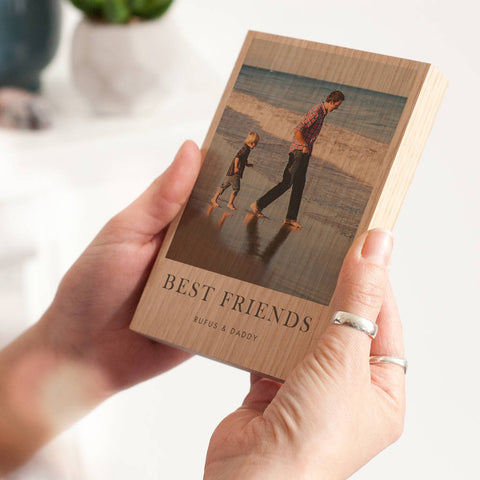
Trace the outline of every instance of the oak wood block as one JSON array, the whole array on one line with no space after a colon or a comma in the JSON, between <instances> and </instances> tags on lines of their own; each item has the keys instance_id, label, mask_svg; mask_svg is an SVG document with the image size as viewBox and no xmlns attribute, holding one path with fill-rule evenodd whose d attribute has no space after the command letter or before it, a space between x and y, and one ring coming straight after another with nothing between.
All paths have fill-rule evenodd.
<instances>
[{"instance_id":1,"label":"oak wood block","mask_svg":"<svg viewBox=\"0 0 480 480\"><path fill-rule=\"evenodd\" d=\"M297 363L314 347L332 316L331 300L344 256L355 236L370 228L393 228L447 86L447 81L435 67L426 63L256 32L249 32L217 110L202 149L203 162L200 174L188 203L169 229L131 324L133 330L156 340L282 381ZM244 167L241 178L230 182L224 189L227 171L236 160L250 132L258 133L259 142L249 146L247 163L253 164L252 169ZM266 205L262 198L274 186L284 192ZM345 100L339 102L328 101L329 93L341 91ZM306 149L302 154L288 154L295 142ZM289 219L291 197L300 207L293 209L296 219ZM238 182L233 209L230 197ZM211 201L219 190L218 200Z\"/></svg>"}]
</instances>

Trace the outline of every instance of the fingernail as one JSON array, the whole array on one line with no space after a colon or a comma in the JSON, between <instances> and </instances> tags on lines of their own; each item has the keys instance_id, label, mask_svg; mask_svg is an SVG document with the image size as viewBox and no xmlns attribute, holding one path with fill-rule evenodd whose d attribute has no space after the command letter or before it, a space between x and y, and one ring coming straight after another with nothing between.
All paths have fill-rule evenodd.
<instances>
[{"instance_id":1,"label":"fingernail","mask_svg":"<svg viewBox=\"0 0 480 480\"><path fill-rule=\"evenodd\" d=\"M373 229L368 232L367 236L362 249L361 254L363 258L372 263L382 266L388 266L390 259L393 246L393 236L390 231L383 229Z\"/></svg>"}]
</instances>

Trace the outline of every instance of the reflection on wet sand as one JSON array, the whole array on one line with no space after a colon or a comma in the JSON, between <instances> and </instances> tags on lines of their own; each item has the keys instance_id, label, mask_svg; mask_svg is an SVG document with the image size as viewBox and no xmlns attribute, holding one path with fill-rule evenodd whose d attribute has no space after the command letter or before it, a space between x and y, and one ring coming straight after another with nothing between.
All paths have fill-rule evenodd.
<instances>
[{"instance_id":1,"label":"reflection on wet sand","mask_svg":"<svg viewBox=\"0 0 480 480\"><path fill-rule=\"evenodd\" d=\"M261 253L259 246L258 222L259 220L258 216L253 213L249 212L245 217L243 222L246 227L247 237L247 253L250 255L254 255L260 258L264 264L268 264L287 238L290 233L295 229L283 224L275 235Z\"/></svg>"},{"instance_id":2,"label":"reflection on wet sand","mask_svg":"<svg viewBox=\"0 0 480 480\"><path fill-rule=\"evenodd\" d=\"M212 212L218 207L211 204L208 205L205 215L207 218L211 216Z\"/></svg>"},{"instance_id":3,"label":"reflection on wet sand","mask_svg":"<svg viewBox=\"0 0 480 480\"><path fill-rule=\"evenodd\" d=\"M258 218L250 211L239 209L234 212L227 210L221 202L219 207L191 198L182 218L182 226L178 228L167 254L167 258L213 272L324 304L328 304L334 289L343 256L350 243L350 239L338 235L334 228L314 220L305 222L303 230L293 229L283 223L283 206L279 204L277 212L273 208L271 217ZM248 198L255 196L249 192Z\"/></svg>"},{"instance_id":4,"label":"reflection on wet sand","mask_svg":"<svg viewBox=\"0 0 480 480\"><path fill-rule=\"evenodd\" d=\"M232 216L233 216L233 212L223 212L222 216L221 216L216 225L217 229L220 229L226 220ZM207 209L205 215L207 218L211 216L212 212L219 207L211 204L210 204Z\"/></svg>"},{"instance_id":5,"label":"reflection on wet sand","mask_svg":"<svg viewBox=\"0 0 480 480\"><path fill-rule=\"evenodd\" d=\"M224 212L219 220L217 224L217 228L220 229L228 217L229 218L233 216L233 213L229 212Z\"/></svg>"}]
</instances>

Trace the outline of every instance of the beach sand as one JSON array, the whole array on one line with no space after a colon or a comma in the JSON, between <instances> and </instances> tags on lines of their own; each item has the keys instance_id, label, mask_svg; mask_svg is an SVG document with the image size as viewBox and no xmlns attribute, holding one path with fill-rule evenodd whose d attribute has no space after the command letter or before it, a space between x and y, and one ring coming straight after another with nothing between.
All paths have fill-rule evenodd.
<instances>
[{"instance_id":1,"label":"beach sand","mask_svg":"<svg viewBox=\"0 0 480 480\"><path fill-rule=\"evenodd\" d=\"M290 196L290 190L264 210L266 218L257 218L249 212L249 205L280 180L288 158L288 151L294 128L303 116L287 110L274 107L251 96L233 91L208 151L198 179L167 254L168 258L275 290L326 305L330 302L343 259L354 237L371 192L371 188L388 146L328 124L328 116L313 150L298 219L303 226L302 230L292 230L282 226ZM211 208L210 200L223 180L228 167L250 130L256 131L260 137L260 144L250 153L249 162L254 163L254 168L246 168L241 183L241 190L235 202L238 210L232 211L226 207L231 191L227 190L220 198L218 208Z\"/></svg>"}]
</instances>

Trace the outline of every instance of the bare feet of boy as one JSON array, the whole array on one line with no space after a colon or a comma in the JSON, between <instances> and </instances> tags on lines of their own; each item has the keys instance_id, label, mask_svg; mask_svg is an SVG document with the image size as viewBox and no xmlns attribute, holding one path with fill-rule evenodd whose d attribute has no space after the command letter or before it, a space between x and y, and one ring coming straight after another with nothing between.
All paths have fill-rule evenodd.
<instances>
[{"instance_id":1,"label":"bare feet of boy","mask_svg":"<svg viewBox=\"0 0 480 480\"><path fill-rule=\"evenodd\" d=\"M263 213L258 209L257 203L255 200L250 206L250 207L254 214L258 217L264 217Z\"/></svg>"},{"instance_id":2,"label":"bare feet of boy","mask_svg":"<svg viewBox=\"0 0 480 480\"><path fill-rule=\"evenodd\" d=\"M232 203L228 203L227 206L229 208L232 210L236 210L236 208Z\"/></svg>"},{"instance_id":3,"label":"bare feet of boy","mask_svg":"<svg viewBox=\"0 0 480 480\"><path fill-rule=\"evenodd\" d=\"M215 198L212 198L211 201L211 205L216 208L217 207L219 207L219 205Z\"/></svg>"},{"instance_id":4,"label":"bare feet of boy","mask_svg":"<svg viewBox=\"0 0 480 480\"><path fill-rule=\"evenodd\" d=\"M283 223L283 225L287 226L291 228L300 230L302 227L297 221L293 220L285 219Z\"/></svg>"}]
</instances>

